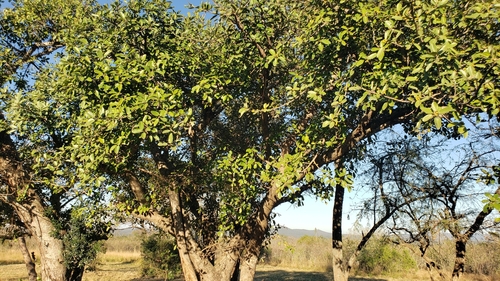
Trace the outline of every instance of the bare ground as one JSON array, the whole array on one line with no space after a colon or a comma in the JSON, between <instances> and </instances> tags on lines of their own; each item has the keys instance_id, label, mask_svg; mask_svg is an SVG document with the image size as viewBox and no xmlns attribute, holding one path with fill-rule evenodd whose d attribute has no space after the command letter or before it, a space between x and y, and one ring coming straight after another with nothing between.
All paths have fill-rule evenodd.
<instances>
[{"instance_id":1,"label":"bare ground","mask_svg":"<svg viewBox=\"0 0 500 281\"><path fill-rule=\"evenodd\" d=\"M134 262L132 263L111 263L101 264L97 266L97 270L92 272L85 272L83 281L96 281L101 280L124 281L163 281L166 279L160 279L142 278L140 275L140 262ZM297 270L268 266L259 266L255 278L256 281L283 281L287 280L302 281L327 281L332 280L332 273ZM27 274L24 264L10 264L8 265L0 265L0 281L14 281L27 280ZM386 278L373 278L351 277L349 281L398 281L398 279ZM409 280L407 278L403 280Z\"/></svg>"}]
</instances>

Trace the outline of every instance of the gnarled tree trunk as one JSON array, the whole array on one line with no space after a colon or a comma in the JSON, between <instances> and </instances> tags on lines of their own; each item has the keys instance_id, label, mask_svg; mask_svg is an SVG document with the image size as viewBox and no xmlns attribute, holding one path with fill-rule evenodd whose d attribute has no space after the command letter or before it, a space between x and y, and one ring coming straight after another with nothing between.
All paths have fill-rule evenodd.
<instances>
[{"instance_id":1,"label":"gnarled tree trunk","mask_svg":"<svg viewBox=\"0 0 500 281\"><path fill-rule=\"evenodd\" d=\"M5 131L0 133L0 179L7 187L7 192L0 197L3 202L10 205L13 209L37 242L40 254L41 268L41 277L43 281L66 281L66 268L63 261L63 245L62 241L53 237L54 227L51 221L43 215L46 208L36 190L29 188L29 175L24 169L23 164L19 157L17 150L9 135ZM26 190L26 198L20 202L15 198L19 190ZM3 115L0 115L0 119L3 119Z\"/></svg>"},{"instance_id":2,"label":"gnarled tree trunk","mask_svg":"<svg viewBox=\"0 0 500 281\"><path fill-rule=\"evenodd\" d=\"M63 242L59 239L53 237L54 227L51 221L47 218L40 215L39 208L37 208L42 206L36 202L30 211L16 203L15 209L17 213L25 223L27 228L29 229L37 243L40 254L40 259L41 263L40 270L42 280L47 281L69 281L66 276L67 270L63 258ZM70 280L73 281L78 281L82 278Z\"/></svg>"},{"instance_id":3,"label":"gnarled tree trunk","mask_svg":"<svg viewBox=\"0 0 500 281\"><path fill-rule=\"evenodd\" d=\"M26 242L24 236L22 236L18 238L19 246L22 253L23 257L28 273L28 275L29 281L37 281L37 275L35 267L35 262L27 247Z\"/></svg>"}]
</instances>

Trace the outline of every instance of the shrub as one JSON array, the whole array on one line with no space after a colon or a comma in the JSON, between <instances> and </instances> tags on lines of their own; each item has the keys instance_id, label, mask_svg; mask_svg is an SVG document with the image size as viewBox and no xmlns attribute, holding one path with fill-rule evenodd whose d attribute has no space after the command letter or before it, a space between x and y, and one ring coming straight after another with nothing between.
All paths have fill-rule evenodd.
<instances>
[{"instance_id":1,"label":"shrub","mask_svg":"<svg viewBox=\"0 0 500 281\"><path fill-rule=\"evenodd\" d=\"M142 275L149 277L165 277L168 279L176 277L180 272L181 267L180 260L176 246L175 240L171 237L162 233L154 233L144 238L141 245L143 259L142 270Z\"/></svg>"},{"instance_id":2,"label":"shrub","mask_svg":"<svg viewBox=\"0 0 500 281\"><path fill-rule=\"evenodd\" d=\"M367 273L376 275L381 274L389 274L403 272L417 269L417 264L410 254L407 249L397 248L385 240L381 239L374 239L368 243L366 248L362 250L358 258L359 264L358 270Z\"/></svg>"},{"instance_id":3,"label":"shrub","mask_svg":"<svg viewBox=\"0 0 500 281\"><path fill-rule=\"evenodd\" d=\"M261 261L267 264L275 266L280 266L299 269L315 270L328 272L331 271L331 251L330 240L326 238L313 236L304 236L299 239L297 239L280 235L276 235L268 246L261 254Z\"/></svg>"}]
</instances>

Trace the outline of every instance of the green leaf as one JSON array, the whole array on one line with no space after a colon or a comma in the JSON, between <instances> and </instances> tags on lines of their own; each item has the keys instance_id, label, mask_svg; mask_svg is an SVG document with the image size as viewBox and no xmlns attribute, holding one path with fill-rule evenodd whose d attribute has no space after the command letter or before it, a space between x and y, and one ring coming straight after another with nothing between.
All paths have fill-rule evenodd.
<instances>
[{"instance_id":1,"label":"green leaf","mask_svg":"<svg viewBox=\"0 0 500 281\"><path fill-rule=\"evenodd\" d=\"M442 126L442 122L441 117L435 117L434 120L434 124L437 129L440 129Z\"/></svg>"},{"instance_id":2,"label":"green leaf","mask_svg":"<svg viewBox=\"0 0 500 281\"><path fill-rule=\"evenodd\" d=\"M140 121L139 123L135 125L132 129L132 133L137 134L142 133L144 130L144 125L143 121Z\"/></svg>"},{"instance_id":3,"label":"green leaf","mask_svg":"<svg viewBox=\"0 0 500 281\"><path fill-rule=\"evenodd\" d=\"M385 53L385 47L380 47L376 55L379 61L382 61L384 57Z\"/></svg>"}]
</instances>

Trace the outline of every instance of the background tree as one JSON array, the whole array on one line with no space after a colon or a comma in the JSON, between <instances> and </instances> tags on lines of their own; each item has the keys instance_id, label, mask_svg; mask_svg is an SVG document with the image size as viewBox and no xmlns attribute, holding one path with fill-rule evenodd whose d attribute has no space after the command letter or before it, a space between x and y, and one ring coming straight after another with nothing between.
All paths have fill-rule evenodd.
<instances>
[{"instance_id":1,"label":"background tree","mask_svg":"<svg viewBox=\"0 0 500 281\"><path fill-rule=\"evenodd\" d=\"M443 231L448 232L454 240L455 246L455 264L451 276L453 280L458 280L465 270L465 246L474 234L484 228L491 227L492 222L485 219L492 211L491 206L483 206L480 199L488 191L495 193L500 192L498 188L479 183L487 170L492 171L498 155L498 150L490 144L476 141L472 144L457 146L447 142L441 143L439 150L426 150L423 142L407 139L399 139L396 143L400 150L396 157L386 167L393 185L388 187L393 201L392 206L399 200L405 202L397 211L388 227L390 231L398 237L399 241L417 244L421 255L425 260L427 267L430 271L437 270L442 279L446 279L443 266L429 258L427 254L436 242L436 236ZM419 197L424 200L412 200Z\"/></svg>"},{"instance_id":2,"label":"background tree","mask_svg":"<svg viewBox=\"0 0 500 281\"><path fill-rule=\"evenodd\" d=\"M493 19L499 15L492 2L466 1L457 2L451 1L402 1L395 3L388 1L374 3L368 1L355 4L323 3L324 9L333 15L342 15L335 18L341 23L334 25L324 25L319 30L320 34L336 34L335 40L342 46L360 46L351 53L342 53L342 47L331 48L327 54L329 58L341 53L349 67L349 73L360 75L359 80L346 82L345 86L351 86L348 97L336 105L345 110L347 101L354 100L356 108L379 113L400 111L407 106L417 108L419 112L412 117L408 116L401 117L400 123L408 130L416 129L425 132L429 130L440 132L447 136L456 136L468 133L461 118L477 116L473 112L481 106L490 118L499 114L494 101L498 95L498 90L482 88L487 85L495 85L498 78L498 62L495 57L498 49L498 23ZM333 264L335 280L343 280L342 271L345 266L342 260L342 211L344 191L336 189L333 213ZM331 122L326 120L324 125L339 126L333 117ZM365 42L358 34L372 34ZM347 74L341 71L332 71L337 75ZM472 101L479 97L485 97L482 101ZM483 69L483 62L490 66Z\"/></svg>"},{"instance_id":3,"label":"background tree","mask_svg":"<svg viewBox=\"0 0 500 281\"><path fill-rule=\"evenodd\" d=\"M435 145L427 144L423 141L409 141L411 137L402 132L403 128L399 127L394 130L387 130L376 135L363 151L360 159L352 163L351 167L357 167L355 188L358 193L372 194L362 200L357 220L357 224L368 223L368 229L361 232L361 239L355 247L354 251L347 256L343 253L340 267L335 274L335 280L347 280L351 271L358 262L358 258L372 237L400 210L410 204L415 204L420 201L425 202L429 195L425 194L415 194L408 190L404 191L401 186L399 173L411 173L412 167L404 160L410 158L415 162L419 162L424 155L432 154L436 150ZM333 228L336 234L340 236L341 225L337 222ZM334 243L342 240L334 237ZM400 134L407 135L404 139Z\"/></svg>"}]
</instances>

